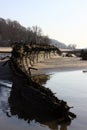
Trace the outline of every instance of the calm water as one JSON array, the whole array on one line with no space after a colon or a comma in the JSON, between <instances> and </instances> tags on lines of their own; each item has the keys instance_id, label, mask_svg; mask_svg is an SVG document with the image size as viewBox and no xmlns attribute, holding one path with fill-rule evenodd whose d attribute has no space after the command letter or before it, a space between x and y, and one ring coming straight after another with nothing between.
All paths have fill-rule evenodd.
<instances>
[{"instance_id":1,"label":"calm water","mask_svg":"<svg viewBox=\"0 0 87 130\"><path fill-rule=\"evenodd\" d=\"M0 53L0 59L2 59L2 58L7 56L11 56L11 53Z\"/></svg>"},{"instance_id":2,"label":"calm water","mask_svg":"<svg viewBox=\"0 0 87 130\"><path fill-rule=\"evenodd\" d=\"M69 106L73 106L75 107L70 110L73 112L77 115L77 118L73 120L72 120L71 124L65 124L61 125L61 126L57 124L57 121L47 122L42 123L40 122L36 122L35 120L31 120L28 124L28 121L23 119L24 118L18 118L20 117L16 114L17 115L12 115L10 111L10 107L8 103L8 98L10 95L10 88L12 85L12 83L6 80L0 80L0 130L87 130L87 73L83 73L82 71L69 71L67 72L58 72L51 75L50 74L50 79L46 82L45 86L50 88L52 91L56 93L56 95L59 99L63 99L63 100L67 101L67 102ZM7 86L8 88L5 87Z\"/></svg>"}]
</instances>

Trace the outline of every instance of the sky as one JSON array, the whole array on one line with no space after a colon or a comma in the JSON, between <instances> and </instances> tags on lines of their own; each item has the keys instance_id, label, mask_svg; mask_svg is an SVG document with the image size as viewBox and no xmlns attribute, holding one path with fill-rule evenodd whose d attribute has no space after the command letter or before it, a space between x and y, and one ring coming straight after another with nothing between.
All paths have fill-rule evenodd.
<instances>
[{"instance_id":1,"label":"sky","mask_svg":"<svg viewBox=\"0 0 87 130\"><path fill-rule=\"evenodd\" d=\"M22 25L26 27L38 26L43 30L43 34L46 35L47 35L51 38L55 39L66 44L66 45L71 44L76 44L77 46L77 48L83 48L87 47L87 0L0 0L0 17L6 19L10 18L12 20L16 20Z\"/></svg>"}]
</instances>

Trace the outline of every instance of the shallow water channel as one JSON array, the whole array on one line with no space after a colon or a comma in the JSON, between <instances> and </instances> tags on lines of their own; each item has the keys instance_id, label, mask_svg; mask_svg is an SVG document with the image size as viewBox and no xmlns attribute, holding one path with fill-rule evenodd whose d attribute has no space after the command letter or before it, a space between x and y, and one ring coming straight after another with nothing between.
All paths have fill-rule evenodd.
<instances>
[{"instance_id":1,"label":"shallow water channel","mask_svg":"<svg viewBox=\"0 0 87 130\"><path fill-rule=\"evenodd\" d=\"M12 114L10 110L10 107L8 103L8 98L10 95L10 88L12 85L12 83L10 81L6 80L0 80L0 130L87 130L87 73L83 73L82 70L78 70L80 71L74 71L56 72L52 73L48 79L45 85L45 86L50 88L55 94L59 99L67 101L67 102L69 106L73 106L75 107L70 110L73 112L77 115L77 118L71 121L71 123L59 125L57 122L57 121L46 122L42 123L39 121L38 122L34 119L35 120L29 120L29 122L25 119L23 119L23 115L18 116L17 114ZM6 85L7 87L7 88L5 87Z\"/></svg>"}]
</instances>

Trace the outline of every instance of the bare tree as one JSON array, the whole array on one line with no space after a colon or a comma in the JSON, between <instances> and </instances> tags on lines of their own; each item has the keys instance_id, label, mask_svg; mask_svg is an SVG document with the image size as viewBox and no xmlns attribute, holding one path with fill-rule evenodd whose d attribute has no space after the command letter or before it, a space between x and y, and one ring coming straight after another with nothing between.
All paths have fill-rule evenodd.
<instances>
[{"instance_id":1,"label":"bare tree","mask_svg":"<svg viewBox=\"0 0 87 130\"><path fill-rule=\"evenodd\" d=\"M66 47L69 49L76 49L76 44L70 44Z\"/></svg>"},{"instance_id":2,"label":"bare tree","mask_svg":"<svg viewBox=\"0 0 87 130\"><path fill-rule=\"evenodd\" d=\"M30 28L31 27L26 28L19 23L19 22L15 20L13 21L9 19L6 20L2 18L0 18L0 45L3 46L3 45L6 46L10 45L10 43L18 42L19 43L34 44L49 44L50 42L50 41L48 37L43 35L42 30L40 27L36 26L34 26Z\"/></svg>"}]
</instances>

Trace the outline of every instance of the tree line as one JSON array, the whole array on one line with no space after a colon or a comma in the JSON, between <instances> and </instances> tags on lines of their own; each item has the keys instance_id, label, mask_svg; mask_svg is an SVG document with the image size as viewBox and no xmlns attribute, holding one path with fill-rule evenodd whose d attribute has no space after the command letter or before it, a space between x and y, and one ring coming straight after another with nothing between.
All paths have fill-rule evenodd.
<instances>
[{"instance_id":1,"label":"tree line","mask_svg":"<svg viewBox=\"0 0 87 130\"><path fill-rule=\"evenodd\" d=\"M14 20L13 21L10 19L6 19L0 18L0 46L11 46L15 43L20 43L35 44L41 44L39 45L43 44L48 45L53 41L47 36L43 35L42 29L41 28L37 26L27 27L27 28L21 25L18 21ZM66 47L63 46L62 48L74 49L76 48L76 44L69 44L67 47L65 44ZM62 47L62 44L61 45Z\"/></svg>"},{"instance_id":2,"label":"tree line","mask_svg":"<svg viewBox=\"0 0 87 130\"><path fill-rule=\"evenodd\" d=\"M17 42L18 43L23 42L21 43L38 44L50 44L50 40L48 36L43 35L42 29L41 28L37 26L27 27L27 28L23 26L17 21L15 20L13 21L9 19L6 19L0 18L0 46L10 46L15 43Z\"/></svg>"}]
</instances>

